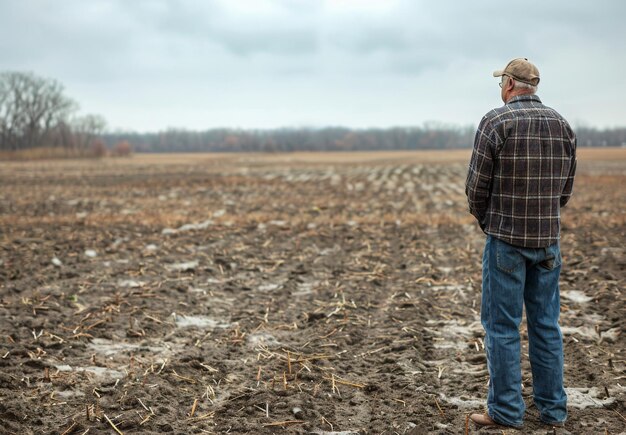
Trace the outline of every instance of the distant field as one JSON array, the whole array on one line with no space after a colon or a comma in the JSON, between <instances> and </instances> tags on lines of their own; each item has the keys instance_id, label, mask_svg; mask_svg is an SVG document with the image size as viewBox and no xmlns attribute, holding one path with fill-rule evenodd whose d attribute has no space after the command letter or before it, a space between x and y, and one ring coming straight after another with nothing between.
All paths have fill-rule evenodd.
<instances>
[{"instance_id":1,"label":"distant field","mask_svg":"<svg viewBox=\"0 0 626 435\"><path fill-rule=\"evenodd\" d=\"M205 159L232 159L249 162L258 161L280 163L297 163L301 162L312 163L357 163L383 161L391 161L411 163L430 162L466 162L471 154L471 150L422 150L418 151L398 151L336 152L304 152L282 153L206 153L158 154L136 154L133 158L145 162L157 162L186 163L193 161L201 161ZM581 160L607 161L626 160L626 148L579 148L577 154Z\"/></svg>"},{"instance_id":2,"label":"distant field","mask_svg":"<svg viewBox=\"0 0 626 435\"><path fill-rule=\"evenodd\" d=\"M384 161L413 163L428 162L467 162L471 154L471 150L422 150L418 151L393 151L341 152L304 152L282 153L202 153L196 154L192 153L174 154L138 154L133 157L146 162L160 162L183 163L193 161L201 161L205 159L232 159L251 162L258 161L280 163L358 163ZM626 148L612 148L579 148L577 152L578 158L584 161L603 161L626 160Z\"/></svg>"},{"instance_id":3,"label":"distant field","mask_svg":"<svg viewBox=\"0 0 626 435\"><path fill-rule=\"evenodd\" d=\"M124 159L0 162L0 432L14 434L208 433L215 434L404 434L417 424L424 434L463 434L468 413L483 410L488 379L479 314L483 236L467 210L464 186L470 150L447 151L259 154L140 154ZM626 149L581 149L573 200L563 211L561 303L570 416L565 429L556 434L621 433L625 430L626 310ZM528 410L524 429L506 434L546 434L531 399L532 381L527 357L523 357L523 391ZM522 325L523 355L527 355L526 328ZM493 434L470 427L470 433Z\"/></svg>"},{"instance_id":4,"label":"distant field","mask_svg":"<svg viewBox=\"0 0 626 435\"><path fill-rule=\"evenodd\" d=\"M130 158L118 158L95 160L93 161L107 165L179 164L200 164L220 160L224 160L244 163L286 163L293 164L306 163L310 164L388 162L425 163L448 162L467 162L471 154L471 149L461 150L451 150L389 151L321 152L263 153L143 153L135 154ZM621 161L626 160L626 148L622 147L592 148L581 148L577 150L578 158L582 161ZM43 165L48 166L52 165L65 166L69 160L59 160L41 161L37 166ZM0 161L0 165L32 165L33 163L22 161Z\"/></svg>"}]
</instances>

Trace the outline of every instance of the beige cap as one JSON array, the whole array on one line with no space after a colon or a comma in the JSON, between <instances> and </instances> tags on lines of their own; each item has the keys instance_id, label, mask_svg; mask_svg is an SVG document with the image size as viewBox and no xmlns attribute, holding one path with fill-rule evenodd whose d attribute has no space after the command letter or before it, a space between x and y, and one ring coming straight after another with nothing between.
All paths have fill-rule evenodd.
<instances>
[{"instance_id":1,"label":"beige cap","mask_svg":"<svg viewBox=\"0 0 626 435\"><path fill-rule=\"evenodd\" d=\"M535 65L529 62L527 58L517 58L510 61L503 70L494 71L493 76L498 77L505 75L509 76L521 82L535 86L539 83L540 79L539 71Z\"/></svg>"}]
</instances>

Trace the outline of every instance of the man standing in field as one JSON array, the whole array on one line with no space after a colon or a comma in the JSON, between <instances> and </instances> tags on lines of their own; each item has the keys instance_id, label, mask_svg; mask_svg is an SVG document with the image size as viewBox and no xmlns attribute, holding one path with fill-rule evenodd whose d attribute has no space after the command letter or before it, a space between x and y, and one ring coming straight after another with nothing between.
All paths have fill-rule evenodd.
<instances>
[{"instance_id":1,"label":"man standing in field","mask_svg":"<svg viewBox=\"0 0 626 435\"><path fill-rule=\"evenodd\" d=\"M554 110L543 105L535 94L540 79L538 69L524 57L508 62L504 70L494 72L494 77L501 77L501 96L505 105L486 114L481 121L476 135L466 183L466 190L471 214L475 216L487 236L482 263L483 271L481 321L485 331L485 346L490 377L487 402L487 414L471 414L472 421L484 426L501 425L522 427L525 407L521 392L520 343L519 329L525 304L529 339L529 357L532 369L534 402L544 423L559 426L563 425L567 416L566 404L567 398L563 385L563 341L558 322L560 309L559 278L561 266L560 239L560 207L565 206L571 196L576 166L576 138L567 121Z\"/></svg>"}]
</instances>

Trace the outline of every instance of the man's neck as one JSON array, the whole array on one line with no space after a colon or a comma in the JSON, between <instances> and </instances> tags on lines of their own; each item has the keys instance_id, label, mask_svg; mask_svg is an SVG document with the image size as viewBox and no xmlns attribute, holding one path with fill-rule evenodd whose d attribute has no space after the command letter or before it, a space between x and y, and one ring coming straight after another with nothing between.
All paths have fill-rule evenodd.
<instances>
[{"instance_id":1,"label":"man's neck","mask_svg":"<svg viewBox=\"0 0 626 435\"><path fill-rule=\"evenodd\" d=\"M535 92L524 89L518 89L520 90L516 90L512 91L507 100L506 103L508 103L514 98L518 96L529 95L535 95Z\"/></svg>"}]
</instances>

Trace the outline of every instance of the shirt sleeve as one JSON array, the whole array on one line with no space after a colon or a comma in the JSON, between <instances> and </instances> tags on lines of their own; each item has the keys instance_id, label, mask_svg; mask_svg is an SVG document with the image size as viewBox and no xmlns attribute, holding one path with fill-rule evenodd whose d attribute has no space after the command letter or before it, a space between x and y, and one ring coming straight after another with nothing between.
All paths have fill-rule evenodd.
<instances>
[{"instance_id":1,"label":"shirt sleeve","mask_svg":"<svg viewBox=\"0 0 626 435\"><path fill-rule=\"evenodd\" d=\"M576 171L577 164L576 153L576 138L573 132L572 133L570 129L572 140L572 154L570 162L570 168L568 174L560 199L560 206L563 207L568 203L571 197L573 189L574 179Z\"/></svg>"},{"instance_id":2,"label":"shirt sleeve","mask_svg":"<svg viewBox=\"0 0 626 435\"><path fill-rule=\"evenodd\" d=\"M483 117L480 124L475 137L472 155L470 160L465 190L468 200L470 213L476 217L482 229L484 226L484 221L486 214L491 190L494 161L494 153L495 145L494 140L496 134L491 125L489 117Z\"/></svg>"}]
</instances>

